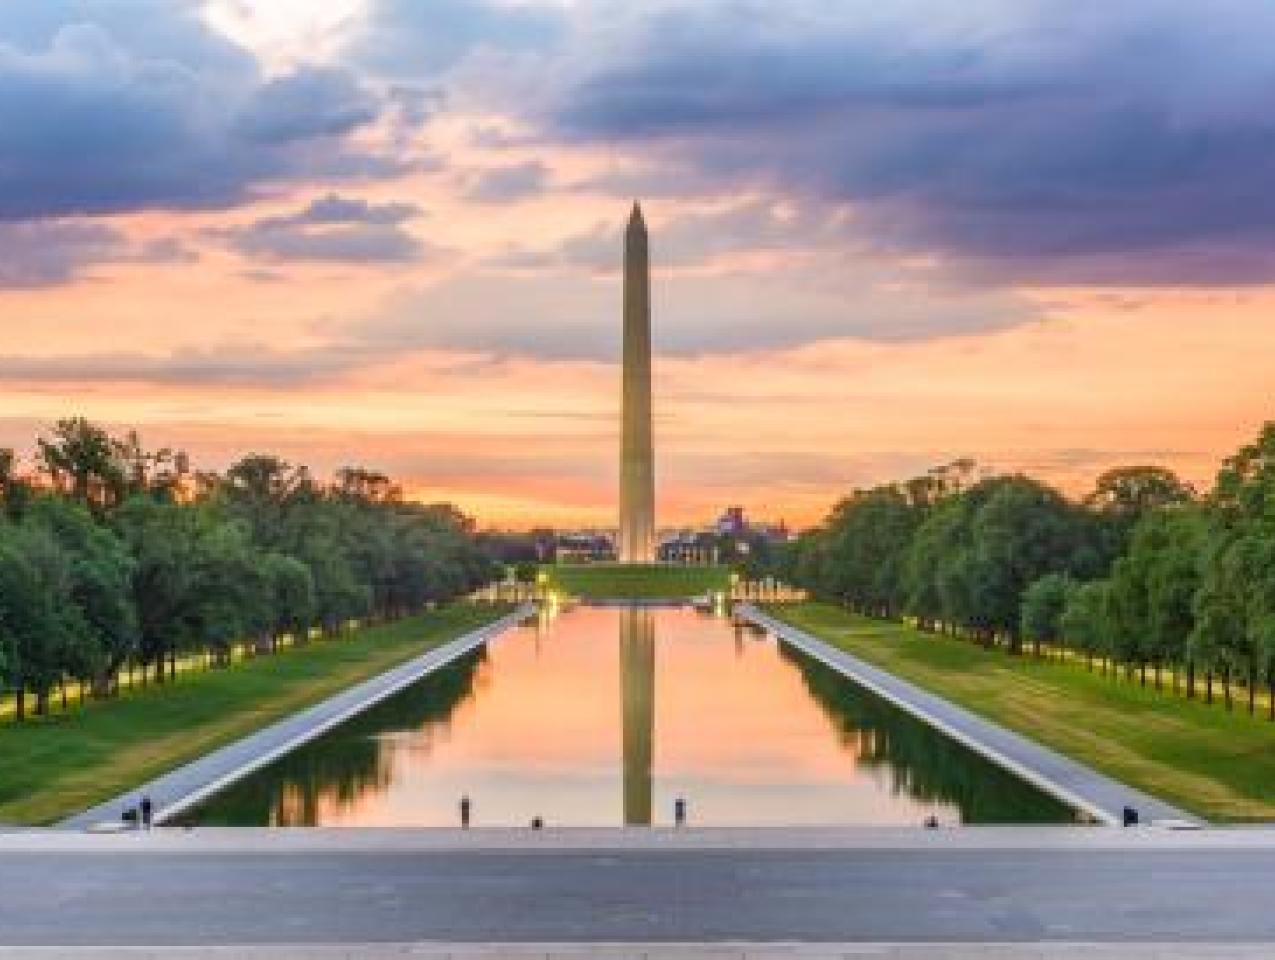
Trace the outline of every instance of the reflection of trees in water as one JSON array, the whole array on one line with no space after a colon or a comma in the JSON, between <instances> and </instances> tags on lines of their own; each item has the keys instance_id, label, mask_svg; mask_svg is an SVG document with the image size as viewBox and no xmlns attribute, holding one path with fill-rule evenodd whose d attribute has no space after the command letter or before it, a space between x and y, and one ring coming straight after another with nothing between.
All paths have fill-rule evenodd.
<instances>
[{"instance_id":1,"label":"reflection of trees in water","mask_svg":"<svg viewBox=\"0 0 1275 960\"><path fill-rule=\"evenodd\" d=\"M488 658L484 647L468 654L406 690L378 704L317 739L297 749L231 787L178 822L217 825L315 826L323 810L350 808L367 794L385 791L393 779L395 757L407 753L429 755L439 733L446 735L453 712L481 686L479 671Z\"/></svg>"},{"instance_id":2,"label":"reflection of trees in water","mask_svg":"<svg viewBox=\"0 0 1275 960\"><path fill-rule=\"evenodd\" d=\"M921 802L952 805L958 808L964 823L1053 822L1075 820L1071 809L906 713L860 687L787 644L778 643L780 655L799 669L808 690L835 726L843 747L855 754L858 765L890 770L894 792Z\"/></svg>"}]
</instances>

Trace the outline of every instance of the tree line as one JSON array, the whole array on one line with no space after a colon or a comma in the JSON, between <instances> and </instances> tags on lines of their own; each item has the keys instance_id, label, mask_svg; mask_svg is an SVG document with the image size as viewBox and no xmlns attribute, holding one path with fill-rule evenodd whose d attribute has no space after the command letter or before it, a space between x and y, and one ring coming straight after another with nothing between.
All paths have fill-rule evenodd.
<instances>
[{"instance_id":1,"label":"tree line","mask_svg":"<svg viewBox=\"0 0 1275 960\"><path fill-rule=\"evenodd\" d=\"M1216 681L1229 709L1236 686L1245 692L1251 713L1259 686L1270 692L1270 717L1275 720L1275 421L1224 463L1210 492L1198 493L1167 469L1150 466L1121 467L1104 473L1088 496L1077 502L1027 475L989 475L968 459L948 464L907 481L856 491L840 502L818 527L803 534L778 559L778 573L790 582L872 617L912 620L922 631L957 636L1017 653L1067 652L1102 671L1181 692L1213 702Z\"/></svg>"},{"instance_id":2,"label":"tree line","mask_svg":"<svg viewBox=\"0 0 1275 960\"><path fill-rule=\"evenodd\" d=\"M29 470L22 472L14 451L0 448L0 688L15 693L19 720L30 697L38 714L47 710L51 694L71 680L98 698L117 692L122 671L137 666L160 682L176 674L178 657L197 654L214 666L228 663L234 644L248 642L259 652L273 651L285 636L302 642L315 633L333 634L355 619L384 620L462 595L493 578L493 564L476 549L472 521L451 506L405 502L399 487L383 474L358 467L341 468L329 483L317 482L308 469L267 453L247 455L222 473L193 471L186 455L170 450L146 451L135 432L119 437L82 418L62 420L38 442Z\"/></svg>"}]
</instances>

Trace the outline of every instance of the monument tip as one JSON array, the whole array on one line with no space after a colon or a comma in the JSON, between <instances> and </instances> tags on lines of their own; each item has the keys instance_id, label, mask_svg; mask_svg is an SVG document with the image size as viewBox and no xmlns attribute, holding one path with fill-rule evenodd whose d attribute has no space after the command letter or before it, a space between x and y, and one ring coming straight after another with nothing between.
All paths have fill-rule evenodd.
<instances>
[{"instance_id":1,"label":"monument tip","mask_svg":"<svg viewBox=\"0 0 1275 960\"><path fill-rule=\"evenodd\" d=\"M644 220L639 201L634 200L629 223L629 227L645 227Z\"/></svg>"}]
</instances>

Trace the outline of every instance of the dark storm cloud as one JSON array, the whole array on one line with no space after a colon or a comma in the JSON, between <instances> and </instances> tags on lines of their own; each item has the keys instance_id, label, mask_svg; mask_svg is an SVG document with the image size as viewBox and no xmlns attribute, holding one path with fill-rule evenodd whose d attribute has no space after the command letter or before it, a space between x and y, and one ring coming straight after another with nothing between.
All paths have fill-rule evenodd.
<instances>
[{"instance_id":1,"label":"dark storm cloud","mask_svg":"<svg viewBox=\"0 0 1275 960\"><path fill-rule=\"evenodd\" d=\"M236 120L236 130L250 140L272 143L284 143L307 138L341 136L375 120L380 113L380 103L349 71L335 69L301 68L291 74L270 80L259 88Z\"/></svg>"},{"instance_id":2,"label":"dark storm cloud","mask_svg":"<svg viewBox=\"0 0 1275 960\"><path fill-rule=\"evenodd\" d=\"M378 118L383 103L346 70L304 67L267 81L251 56L210 32L197 17L197 5L179 0L101 0L76 3L51 1L47 4L7 4L0 13L0 221L163 208L217 208L243 202L264 182L311 176L352 177L383 175L397 169L394 159L360 151L347 144L346 135Z\"/></svg>"},{"instance_id":3,"label":"dark storm cloud","mask_svg":"<svg viewBox=\"0 0 1275 960\"><path fill-rule=\"evenodd\" d=\"M423 214L415 205L403 203L374 204L360 198L348 198L329 193L293 214L262 218L248 225L213 232L244 256L279 261L318 261L360 263L409 263L418 260L426 251L426 246L403 227L404 223Z\"/></svg>"},{"instance_id":4,"label":"dark storm cloud","mask_svg":"<svg viewBox=\"0 0 1275 960\"><path fill-rule=\"evenodd\" d=\"M931 0L890 5L809 0L780 4L738 1L665 4L573 71L551 116L551 127L568 139L628 143L655 156L691 163L705 185L762 184L818 200L853 203L863 229L884 245L949 253L969 260L991 277L1094 282L1243 282L1275 280L1275 193L1269 186L1275 163L1275 45L1275 6L1263 0L1222 0L1211 4L1140 0L1098 6L1050 0L1023 4L985 0L958 5Z\"/></svg>"}]
</instances>

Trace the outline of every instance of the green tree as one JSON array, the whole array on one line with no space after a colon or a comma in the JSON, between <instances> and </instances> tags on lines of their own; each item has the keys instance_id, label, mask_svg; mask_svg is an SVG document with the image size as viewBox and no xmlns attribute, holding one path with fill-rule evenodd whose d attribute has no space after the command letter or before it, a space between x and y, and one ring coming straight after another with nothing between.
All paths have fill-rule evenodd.
<instances>
[{"instance_id":1,"label":"green tree","mask_svg":"<svg viewBox=\"0 0 1275 960\"><path fill-rule=\"evenodd\" d=\"M1054 644L1062 640L1062 619L1072 592L1076 589L1076 584L1068 574L1052 573L1040 578L1031 584L1023 595L1021 614L1021 635L1034 645L1038 654L1042 643Z\"/></svg>"},{"instance_id":2,"label":"green tree","mask_svg":"<svg viewBox=\"0 0 1275 960\"><path fill-rule=\"evenodd\" d=\"M1020 645L1022 595L1032 583L1049 573L1091 574L1094 565L1088 518L1055 491L1025 476L987 477L956 494L949 495L932 510L913 537L906 565L908 607L923 624L941 622L967 630L986 643L1002 636L1015 651Z\"/></svg>"},{"instance_id":3,"label":"green tree","mask_svg":"<svg viewBox=\"0 0 1275 960\"><path fill-rule=\"evenodd\" d=\"M402 498L402 490L386 475L378 471L356 466L347 466L338 470L330 492L333 498L339 501L365 505L398 503Z\"/></svg>"},{"instance_id":4,"label":"green tree","mask_svg":"<svg viewBox=\"0 0 1275 960\"><path fill-rule=\"evenodd\" d=\"M0 519L18 520L33 497L32 486L18 474L18 461L15 451L9 448L0 448Z\"/></svg>"},{"instance_id":5,"label":"green tree","mask_svg":"<svg viewBox=\"0 0 1275 960\"><path fill-rule=\"evenodd\" d=\"M279 553L271 553L262 558L271 588L272 630L276 638L282 634L291 634L297 642L305 640L314 621L317 607L314 580L310 567L297 558Z\"/></svg>"},{"instance_id":6,"label":"green tree","mask_svg":"<svg viewBox=\"0 0 1275 960\"><path fill-rule=\"evenodd\" d=\"M1107 640L1111 633L1110 620L1110 585L1108 581L1100 580L1077 584L1069 593L1060 622L1062 635L1069 645L1085 654L1088 667L1092 669L1093 657L1106 653Z\"/></svg>"},{"instance_id":7,"label":"green tree","mask_svg":"<svg viewBox=\"0 0 1275 960\"><path fill-rule=\"evenodd\" d=\"M1207 523L1203 514L1195 507L1180 506L1158 509L1144 514L1132 533L1127 553L1114 564L1111 578L1113 617L1111 645L1121 659L1155 667L1156 687L1161 685L1161 668L1166 664L1189 664L1187 641L1195 625L1193 606L1200 579L1200 566L1207 536ZM1188 666L1188 691L1193 690L1193 674Z\"/></svg>"},{"instance_id":8,"label":"green tree","mask_svg":"<svg viewBox=\"0 0 1275 960\"><path fill-rule=\"evenodd\" d=\"M220 491L231 515L249 524L254 542L269 548L279 547L285 540L286 517L293 504L310 496L308 472L276 456L265 454L252 454L239 460L227 470L223 478Z\"/></svg>"},{"instance_id":9,"label":"green tree","mask_svg":"<svg viewBox=\"0 0 1275 960\"><path fill-rule=\"evenodd\" d=\"M968 603L963 594L963 582L957 574L961 559L970 546L970 516L975 504L973 497L951 496L932 510L915 532L905 561L904 576L907 609L915 615L922 629L933 629L942 623L950 632L963 623Z\"/></svg>"},{"instance_id":10,"label":"green tree","mask_svg":"<svg viewBox=\"0 0 1275 960\"><path fill-rule=\"evenodd\" d=\"M1203 558L1201 582L1193 603L1195 625L1189 639L1189 652L1192 660L1206 669L1207 700L1213 702L1212 680L1215 673L1222 674L1224 695L1229 710L1232 704L1230 679L1237 664L1252 660L1256 654L1249 631L1248 586L1244 562L1246 551L1241 540L1217 536L1211 542Z\"/></svg>"},{"instance_id":11,"label":"green tree","mask_svg":"<svg viewBox=\"0 0 1275 960\"><path fill-rule=\"evenodd\" d=\"M1019 643L1019 621L1022 595L1031 583L1050 572L1073 572L1083 575L1082 565L1084 524L1075 508L1056 491L1025 476L1013 476L990 481L995 487L973 518L971 560L973 581L970 590L978 624L1007 635L1013 648Z\"/></svg>"},{"instance_id":12,"label":"green tree","mask_svg":"<svg viewBox=\"0 0 1275 960\"><path fill-rule=\"evenodd\" d=\"M177 653L183 649L196 650L208 643L224 654L228 642L241 634L251 617L259 615L258 597L265 591L252 565L244 559L248 551L247 528L221 519L212 504L185 505L146 497L132 497L115 514L116 523L135 560L132 588L139 621L140 651L143 663L156 664L158 677L162 679L166 661L174 666Z\"/></svg>"},{"instance_id":13,"label":"green tree","mask_svg":"<svg viewBox=\"0 0 1275 960\"><path fill-rule=\"evenodd\" d=\"M357 534L357 528L345 521L350 509L344 504L322 499L308 503L305 509L291 511L286 518L282 549L305 564L310 571L314 596L314 616L325 633L332 634L345 622L365 616L371 611L371 587L358 578L349 549L350 542Z\"/></svg>"},{"instance_id":14,"label":"green tree","mask_svg":"<svg viewBox=\"0 0 1275 960\"><path fill-rule=\"evenodd\" d=\"M67 558L70 595L83 620L86 641L78 648L82 655L76 662L63 665L65 670L91 686L96 696L103 696L109 692L120 668L137 650L139 634L131 587L135 565L126 545L111 529L96 523L83 505L49 497L34 500L24 522L46 529Z\"/></svg>"},{"instance_id":15,"label":"green tree","mask_svg":"<svg viewBox=\"0 0 1275 960\"><path fill-rule=\"evenodd\" d=\"M1097 479L1094 491L1085 499L1088 505L1102 512L1128 517L1135 523L1149 512L1189 503L1194 497L1194 490L1169 469L1157 466L1128 466L1108 470Z\"/></svg>"},{"instance_id":16,"label":"green tree","mask_svg":"<svg viewBox=\"0 0 1275 960\"><path fill-rule=\"evenodd\" d=\"M124 495L149 494L165 498L174 498L178 495L181 479L188 470L188 461L184 453L166 448L151 452L145 448L137 431L129 429L122 438L112 440L115 460L124 478Z\"/></svg>"},{"instance_id":17,"label":"green tree","mask_svg":"<svg viewBox=\"0 0 1275 960\"><path fill-rule=\"evenodd\" d=\"M24 522L20 524L5 524L0 530L0 646L5 649L4 659L8 683L17 693L18 720L23 718L26 693L35 694L37 714L46 712L50 693L69 668L85 662L88 629L73 596L72 560L42 524Z\"/></svg>"},{"instance_id":18,"label":"green tree","mask_svg":"<svg viewBox=\"0 0 1275 960\"><path fill-rule=\"evenodd\" d=\"M1253 578L1250 588L1247 615L1248 628L1253 638L1259 676L1265 680L1268 697L1268 718L1275 721L1275 535L1275 531L1267 530L1264 536L1258 537L1253 547Z\"/></svg>"},{"instance_id":19,"label":"green tree","mask_svg":"<svg viewBox=\"0 0 1275 960\"><path fill-rule=\"evenodd\" d=\"M908 498L904 490L894 486L885 486L857 492L837 505L827 523L828 588L844 602L863 613L890 618L901 613L905 598L905 566L913 535L920 521L920 511Z\"/></svg>"},{"instance_id":20,"label":"green tree","mask_svg":"<svg viewBox=\"0 0 1275 960\"><path fill-rule=\"evenodd\" d=\"M1248 683L1250 708L1253 701L1253 689L1260 673L1265 672L1271 571L1270 544L1275 533L1275 423L1266 423L1255 442L1247 445L1225 461L1208 501L1210 524L1207 545L1202 554L1199 589L1194 600L1195 627L1190 638L1191 655L1210 671L1206 679L1211 700L1213 671L1222 673L1227 706L1232 704L1231 680L1238 676Z\"/></svg>"},{"instance_id":21,"label":"green tree","mask_svg":"<svg viewBox=\"0 0 1275 960\"><path fill-rule=\"evenodd\" d=\"M196 546L196 561L200 596L190 610L191 642L195 647L209 647L224 661L235 641L253 639L259 652L266 652L274 648L275 594L269 557L254 546L247 523L214 517L201 530Z\"/></svg>"},{"instance_id":22,"label":"green tree","mask_svg":"<svg viewBox=\"0 0 1275 960\"><path fill-rule=\"evenodd\" d=\"M1194 497L1194 490L1171 470L1156 466L1126 466L1108 470L1097 479L1094 490L1085 498L1085 505L1090 509L1100 525L1105 562L1109 563L1127 551L1134 529L1146 515L1190 503Z\"/></svg>"},{"instance_id":23,"label":"green tree","mask_svg":"<svg viewBox=\"0 0 1275 960\"><path fill-rule=\"evenodd\" d=\"M58 420L50 436L38 439L39 459L54 488L84 504L98 514L121 501L126 489L126 475L117 455L117 445L106 430L81 417Z\"/></svg>"},{"instance_id":24,"label":"green tree","mask_svg":"<svg viewBox=\"0 0 1275 960\"><path fill-rule=\"evenodd\" d=\"M37 569L23 553L18 536L12 527L0 528L0 668L3 672L4 686L14 691L16 699L16 717L20 721L25 718L26 693L38 682L37 677L47 665L50 639L56 636L60 628L56 615L57 596L51 596Z\"/></svg>"},{"instance_id":25,"label":"green tree","mask_svg":"<svg viewBox=\"0 0 1275 960\"><path fill-rule=\"evenodd\" d=\"M7 449L0 458L0 484L6 514L16 519L0 528L5 546L5 611L0 633L5 682L19 684L42 704L50 684L67 674L90 679L98 692L106 692L130 657L158 667L156 674L175 673L177 652L213 650L223 661L236 640L255 640L259 649L272 648L283 633L305 638L316 621L329 631L365 615L394 616L461 595L493 576L492 561L477 549L472 520L450 505L405 503L398 487L382 473L357 467L344 468L329 487L316 486L307 470L265 453L244 457L222 475L191 473L185 454L145 450L135 431L118 440L83 418L64 419L40 443L39 460L53 490L14 509L14 456Z\"/></svg>"}]
</instances>

